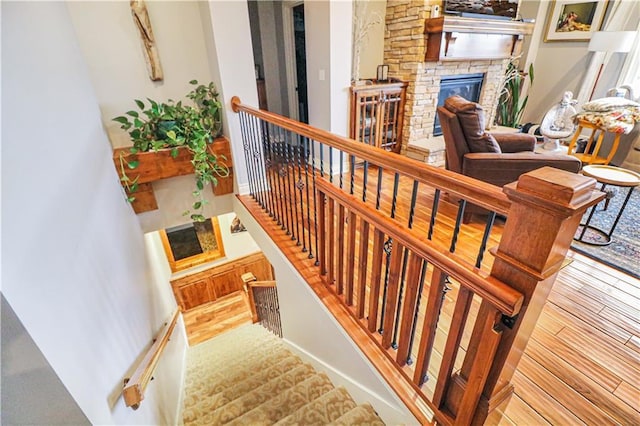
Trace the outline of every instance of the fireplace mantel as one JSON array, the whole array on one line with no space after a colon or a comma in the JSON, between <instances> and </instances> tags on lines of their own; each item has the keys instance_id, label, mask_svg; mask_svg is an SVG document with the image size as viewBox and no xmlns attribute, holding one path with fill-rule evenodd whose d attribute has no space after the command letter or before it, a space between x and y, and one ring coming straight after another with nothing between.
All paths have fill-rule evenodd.
<instances>
[{"instance_id":1,"label":"fireplace mantel","mask_svg":"<svg viewBox=\"0 0 640 426\"><path fill-rule=\"evenodd\" d=\"M506 21L491 19L466 18L445 15L440 17L427 19L425 23L425 33L427 37L425 61L429 62L438 61L451 61L491 59L503 59L520 55L524 35L530 35L533 31L534 24L517 21Z\"/></svg>"}]
</instances>

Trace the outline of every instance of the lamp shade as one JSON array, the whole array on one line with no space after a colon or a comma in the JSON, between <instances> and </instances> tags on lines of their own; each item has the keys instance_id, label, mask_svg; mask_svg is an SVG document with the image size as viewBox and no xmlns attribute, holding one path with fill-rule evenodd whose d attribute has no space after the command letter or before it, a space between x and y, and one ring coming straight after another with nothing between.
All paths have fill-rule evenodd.
<instances>
[{"instance_id":1,"label":"lamp shade","mask_svg":"<svg viewBox=\"0 0 640 426\"><path fill-rule=\"evenodd\" d=\"M588 46L588 51L603 52L618 52L625 53L630 51L633 45L637 32L635 31L598 31L593 33L592 37Z\"/></svg>"}]
</instances>

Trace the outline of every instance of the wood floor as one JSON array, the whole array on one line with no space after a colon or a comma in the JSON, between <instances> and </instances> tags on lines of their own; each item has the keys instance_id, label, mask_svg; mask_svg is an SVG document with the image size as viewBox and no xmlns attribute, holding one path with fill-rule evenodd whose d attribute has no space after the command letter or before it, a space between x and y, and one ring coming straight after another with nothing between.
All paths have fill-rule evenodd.
<instances>
[{"instance_id":1,"label":"wood floor","mask_svg":"<svg viewBox=\"0 0 640 426\"><path fill-rule=\"evenodd\" d=\"M606 425L611 424L640 425L640 281L574 252L570 252L571 263L561 271L514 377L515 394L506 409L500 424L531 425Z\"/></svg>"},{"instance_id":2,"label":"wood floor","mask_svg":"<svg viewBox=\"0 0 640 426\"><path fill-rule=\"evenodd\" d=\"M189 345L193 346L239 326L251 322L251 314L242 292L235 292L208 304L196 307L183 313L183 314Z\"/></svg>"}]
</instances>

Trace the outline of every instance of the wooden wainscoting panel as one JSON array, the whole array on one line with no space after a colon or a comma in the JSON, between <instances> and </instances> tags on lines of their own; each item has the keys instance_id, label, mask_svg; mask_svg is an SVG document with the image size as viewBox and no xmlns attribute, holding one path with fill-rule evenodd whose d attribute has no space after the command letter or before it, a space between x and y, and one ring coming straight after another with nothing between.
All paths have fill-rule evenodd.
<instances>
[{"instance_id":1,"label":"wooden wainscoting panel","mask_svg":"<svg viewBox=\"0 0 640 426\"><path fill-rule=\"evenodd\" d=\"M185 311L210 302L243 289L243 283L241 277L243 273L252 272L259 281L273 280L273 272L270 264L261 252L257 252L212 268L176 279L171 282L176 300L181 310Z\"/></svg>"}]
</instances>

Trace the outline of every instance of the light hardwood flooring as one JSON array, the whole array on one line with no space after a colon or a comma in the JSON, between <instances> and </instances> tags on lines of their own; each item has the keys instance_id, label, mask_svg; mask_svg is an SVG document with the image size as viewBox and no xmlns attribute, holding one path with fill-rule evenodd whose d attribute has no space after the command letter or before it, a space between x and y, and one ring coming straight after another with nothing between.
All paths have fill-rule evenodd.
<instances>
[{"instance_id":1,"label":"light hardwood flooring","mask_svg":"<svg viewBox=\"0 0 640 426\"><path fill-rule=\"evenodd\" d=\"M193 346L239 326L251 322L251 313L242 293L238 291L230 294L213 302L192 309L183 313L183 316L190 346Z\"/></svg>"}]
</instances>

